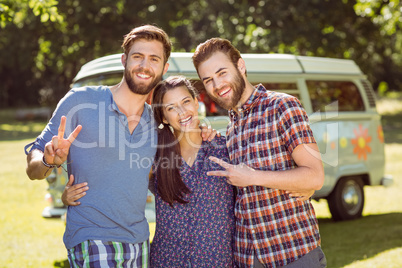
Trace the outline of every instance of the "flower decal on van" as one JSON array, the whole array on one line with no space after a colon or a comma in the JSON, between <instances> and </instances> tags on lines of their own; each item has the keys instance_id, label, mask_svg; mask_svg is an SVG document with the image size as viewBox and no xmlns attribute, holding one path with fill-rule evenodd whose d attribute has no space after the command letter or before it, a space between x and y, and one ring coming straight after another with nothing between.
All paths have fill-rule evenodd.
<instances>
[{"instance_id":1,"label":"flower decal on van","mask_svg":"<svg viewBox=\"0 0 402 268\"><path fill-rule=\"evenodd\" d=\"M342 137L342 139L341 137L339 143L341 147L342 148L346 148L348 144L348 139L346 137Z\"/></svg>"},{"instance_id":2,"label":"flower decal on van","mask_svg":"<svg viewBox=\"0 0 402 268\"><path fill-rule=\"evenodd\" d=\"M381 125L379 125L377 129L378 138L382 144L383 142L384 144L384 133Z\"/></svg>"},{"instance_id":3,"label":"flower decal on van","mask_svg":"<svg viewBox=\"0 0 402 268\"><path fill-rule=\"evenodd\" d=\"M372 153L371 148L368 144L371 142L372 138L368 134L368 128L363 128L363 126L359 124L359 129L354 129L354 131L356 138L351 140L351 143L355 146L353 152L353 153L358 155L358 159L364 158L362 159L367 160L367 154Z\"/></svg>"}]
</instances>

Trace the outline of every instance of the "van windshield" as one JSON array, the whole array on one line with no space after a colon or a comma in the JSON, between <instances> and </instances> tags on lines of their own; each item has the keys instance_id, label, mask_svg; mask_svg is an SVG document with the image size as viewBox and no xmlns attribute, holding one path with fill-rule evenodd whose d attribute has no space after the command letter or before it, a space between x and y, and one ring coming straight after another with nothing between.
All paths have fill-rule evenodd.
<instances>
[{"instance_id":1,"label":"van windshield","mask_svg":"<svg viewBox=\"0 0 402 268\"><path fill-rule=\"evenodd\" d=\"M122 77L122 72L117 72L119 73L98 74L94 76L86 77L80 80L75 82L72 84L72 88L75 88L85 86L96 86L100 85L111 86L117 84L121 81Z\"/></svg>"}]
</instances>

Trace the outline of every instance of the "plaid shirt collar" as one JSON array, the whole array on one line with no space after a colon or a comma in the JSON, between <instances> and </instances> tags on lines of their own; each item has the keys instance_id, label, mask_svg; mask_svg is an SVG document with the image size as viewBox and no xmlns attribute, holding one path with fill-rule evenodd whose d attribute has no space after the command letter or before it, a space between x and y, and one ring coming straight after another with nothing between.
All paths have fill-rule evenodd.
<instances>
[{"instance_id":1,"label":"plaid shirt collar","mask_svg":"<svg viewBox=\"0 0 402 268\"><path fill-rule=\"evenodd\" d=\"M255 90L254 91L248 100L243 104L241 108L238 109L241 115L247 112L251 109L258 103L258 99L262 98L261 97L266 91L265 87L261 84L257 84L259 85L255 86ZM230 119L232 122L237 120L238 118L238 114L232 109L229 110L229 115Z\"/></svg>"}]
</instances>

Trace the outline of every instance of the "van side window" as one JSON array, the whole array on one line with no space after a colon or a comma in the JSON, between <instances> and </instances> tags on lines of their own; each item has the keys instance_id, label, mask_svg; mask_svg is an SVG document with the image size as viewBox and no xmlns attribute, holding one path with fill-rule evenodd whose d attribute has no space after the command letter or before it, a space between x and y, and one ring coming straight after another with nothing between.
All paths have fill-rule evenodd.
<instances>
[{"instance_id":1,"label":"van side window","mask_svg":"<svg viewBox=\"0 0 402 268\"><path fill-rule=\"evenodd\" d=\"M300 96L298 88L296 83L276 82L278 83L260 83L268 90L283 93L285 93L293 96L300 100ZM259 83L253 83L252 84L256 85Z\"/></svg>"},{"instance_id":2,"label":"van side window","mask_svg":"<svg viewBox=\"0 0 402 268\"><path fill-rule=\"evenodd\" d=\"M349 81L319 81L307 80L306 82L310 96L313 110L314 112L321 111L321 112L328 111L364 111L365 109L363 101L359 91L356 85Z\"/></svg>"}]
</instances>

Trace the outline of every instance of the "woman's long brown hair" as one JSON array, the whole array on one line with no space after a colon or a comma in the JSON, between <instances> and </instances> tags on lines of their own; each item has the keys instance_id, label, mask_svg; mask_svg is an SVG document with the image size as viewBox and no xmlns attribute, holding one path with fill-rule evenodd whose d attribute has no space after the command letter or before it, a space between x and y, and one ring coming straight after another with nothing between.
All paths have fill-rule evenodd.
<instances>
[{"instance_id":1,"label":"woman's long brown hair","mask_svg":"<svg viewBox=\"0 0 402 268\"><path fill-rule=\"evenodd\" d=\"M196 92L189 80L182 76L171 76L157 85L154 91L153 96L152 103L155 120L158 126L163 126L163 128L158 128L158 146L154 162L155 164L154 174L157 178L157 190L163 200L173 206L174 201L181 203L189 203L185 199L186 194L190 193L190 191L183 181L180 173L180 169L182 162L180 150L180 146L178 141L170 129L169 125L163 122L164 117L163 110L163 99L166 93L171 90L182 86L186 87L194 100L197 97Z\"/></svg>"}]
</instances>

